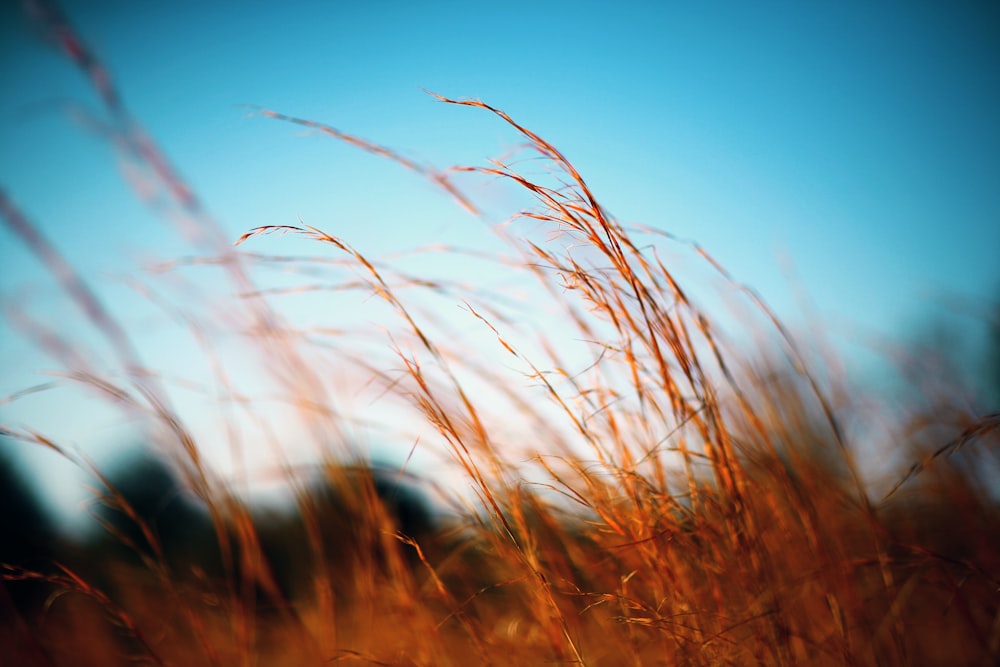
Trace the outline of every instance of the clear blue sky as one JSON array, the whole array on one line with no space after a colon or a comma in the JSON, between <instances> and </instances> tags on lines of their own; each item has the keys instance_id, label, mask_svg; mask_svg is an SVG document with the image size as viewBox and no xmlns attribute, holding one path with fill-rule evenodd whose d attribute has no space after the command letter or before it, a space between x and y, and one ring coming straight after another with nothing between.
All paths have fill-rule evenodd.
<instances>
[{"instance_id":1,"label":"clear blue sky","mask_svg":"<svg viewBox=\"0 0 1000 667\"><path fill-rule=\"evenodd\" d=\"M532 2L152 3L89 0L62 4L69 17L110 69L131 111L153 135L233 239L256 225L294 223L298 215L374 254L436 241L461 241L464 225L474 224L430 187L395 167L290 125L247 115L247 103L325 122L443 167L503 155L518 139L499 121L475 110L445 107L420 91L478 98L501 108L560 148L577 166L605 206L623 222L654 226L697 241L793 322L799 314L781 257L791 260L798 285L833 330L895 333L956 297L981 302L995 298L1000 286L1000 13L995 3L814 2L810 3ZM189 251L167 225L135 201L104 141L68 118L64 104L71 100L97 111L97 98L78 71L38 36L9 2L0 9L0 185L80 269L96 280L135 268L138 257L183 255ZM0 288L6 301L38 300L40 318L69 312L43 270L8 231L0 228ZM3 324L3 394L38 381L32 372L47 365ZM20 424L29 418L7 405L2 419Z\"/></svg>"}]
</instances>

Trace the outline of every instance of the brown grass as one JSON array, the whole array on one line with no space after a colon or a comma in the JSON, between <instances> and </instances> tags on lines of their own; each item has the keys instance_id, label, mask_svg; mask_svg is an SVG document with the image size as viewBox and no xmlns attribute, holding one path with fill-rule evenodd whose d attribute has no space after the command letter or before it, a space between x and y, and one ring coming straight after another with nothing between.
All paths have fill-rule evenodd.
<instances>
[{"instance_id":1,"label":"brown grass","mask_svg":"<svg viewBox=\"0 0 1000 667\"><path fill-rule=\"evenodd\" d=\"M315 436L328 496L289 468L284 477L294 499L294 523L271 524L206 466L199 441L162 389L160 371L143 367L126 334L58 251L5 195L0 200L2 218L46 264L120 355L121 376L111 378L74 364L73 341L47 337L42 343L67 365L67 381L85 385L144 420L151 437L181 471L211 525L211 557L178 555L114 482L83 459L77 463L99 477L101 502L125 519L107 526L124 551L107 551L93 576L69 563L94 567L97 551L69 546L47 567L4 566L6 586L41 580L50 587L42 606L4 601L0 652L15 664L299 665L335 662L400 665L531 664L644 665L993 665L1000 661L1000 520L990 465L995 467L1000 413L974 414L942 389L895 420L894 456L903 461L889 480L873 479L859 459L867 436L852 423L866 408L856 389L825 371L833 361L805 350L753 294L744 292L698 247L731 294L743 294L769 325L758 334L770 353L752 356L726 340L713 314L700 310L659 252L674 241L627 229L604 210L579 172L554 146L482 101L440 100L493 113L513 128L548 168L548 176L527 176L510 160L440 172L331 127L268 111L262 115L315 128L426 176L473 213L478 210L451 177L463 171L509 182L529 193L534 204L500 229L523 270L542 288L527 309L550 314L551 329L523 327L516 308L455 283L395 271L329 233L305 224L257 227L236 242L261 246L267 233L298 234L321 244L322 258L354 272L339 287L379 297L399 323L381 336L392 356L368 357L334 336L365 381L419 416L434 442L473 493L472 501L450 492L448 514L421 535L406 535L370 471L347 464L324 442L349 440L321 373L324 348L284 323L250 273L259 263L292 259L232 252L217 245L215 232L199 236L242 298L228 304L302 428ZM99 87L119 142L177 198L178 215L207 229L211 224L192 194L129 115L102 68L74 37L67 49ZM471 352L442 331L418 297L423 292L464 303L468 316L490 331L505 362ZM43 423L34 432L4 425L2 434L76 456L44 435ZM239 404L244 398L219 361L215 376ZM591 356L584 365L566 352L582 339ZM68 23L49 16L49 29L67 41Z\"/></svg>"}]
</instances>

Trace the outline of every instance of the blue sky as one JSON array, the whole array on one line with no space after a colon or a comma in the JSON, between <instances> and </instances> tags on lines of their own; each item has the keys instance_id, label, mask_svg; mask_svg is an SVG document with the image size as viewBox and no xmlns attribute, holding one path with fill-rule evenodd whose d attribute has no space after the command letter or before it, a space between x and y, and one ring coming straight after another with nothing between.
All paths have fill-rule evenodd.
<instances>
[{"instance_id":1,"label":"blue sky","mask_svg":"<svg viewBox=\"0 0 1000 667\"><path fill-rule=\"evenodd\" d=\"M297 215L375 254L435 242L483 243L468 236L477 223L412 174L297 127L247 114L250 104L324 122L440 166L481 163L508 151L518 138L488 113L442 105L421 91L476 98L503 109L559 147L574 162L605 206L623 222L653 226L699 242L740 280L754 287L790 322L802 320L795 290L806 294L828 330L857 342L872 330L893 335L956 303L995 300L1000 282L1000 13L992 3L589 3L585 2L143 3L92 0L62 3L71 21L112 72L130 110L158 142L232 239L256 225L294 223ZM192 252L163 220L134 199L107 144L66 114L68 100L98 112L98 101L83 77L6 2L0 15L0 185L71 261L116 302L108 276L130 272L143 257L170 258ZM0 288L6 302L29 302L38 318L59 321L71 311L40 266L6 229L0 228ZM46 360L3 324L4 394L34 383ZM2 407L3 420L20 425L30 420L17 403ZM501 209L506 198L471 188Z\"/></svg>"}]
</instances>

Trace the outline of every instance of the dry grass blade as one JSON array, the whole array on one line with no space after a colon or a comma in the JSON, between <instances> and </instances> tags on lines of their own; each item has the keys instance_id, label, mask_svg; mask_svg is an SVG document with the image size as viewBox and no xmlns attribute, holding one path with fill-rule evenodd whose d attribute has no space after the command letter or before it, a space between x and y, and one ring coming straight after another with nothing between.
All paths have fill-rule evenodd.
<instances>
[{"instance_id":1,"label":"dry grass blade","mask_svg":"<svg viewBox=\"0 0 1000 667\"><path fill-rule=\"evenodd\" d=\"M11 231L15 233L56 278L74 303L82 309L88 319L107 339L120 358L125 369L135 377L143 376L142 372L143 366L129 336L108 311L94 292L72 266L45 237L37 227L31 223L4 191L0 188L0 216Z\"/></svg>"},{"instance_id":2,"label":"dry grass blade","mask_svg":"<svg viewBox=\"0 0 1000 667\"><path fill-rule=\"evenodd\" d=\"M1000 430L1000 413L991 413L978 418L975 422L963 429L961 433L947 443L943 445L922 460L911 465L904 475L882 498L883 503L889 500L904 485L933 463L936 459L949 456L964 447L968 444L986 436L995 431Z\"/></svg>"},{"instance_id":3,"label":"dry grass blade","mask_svg":"<svg viewBox=\"0 0 1000 667\"><path fill-rule=\"evenodd\" d=\"M280 113L272 110L258 108L258 112L263 116L315 129L330 137L361 149L367 152L390 160L426 178L443 189L458 203L466 210L474 215L478 215L479 211L472 203L452 182L447 172L438 170L432 167L420 164L389 148L356 136L341 131L329 125Z\"/></svg>"}]
</instances>

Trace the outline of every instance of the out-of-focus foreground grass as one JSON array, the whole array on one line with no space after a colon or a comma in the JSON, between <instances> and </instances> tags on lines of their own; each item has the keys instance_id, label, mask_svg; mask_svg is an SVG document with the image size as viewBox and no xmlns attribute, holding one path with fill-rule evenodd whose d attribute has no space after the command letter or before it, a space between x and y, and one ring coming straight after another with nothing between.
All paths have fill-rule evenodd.
<instances>
[{"instance_id":1,"label":"out-of-focus foreground grass","mask_svg":"<svg viewBox=\"0 0 1000 667\"><path fill-rule=\"evenodd\" d=\"M431 484L330 456L308 477L287 472L292 508L265 513L206 468L201 443L159 385L163 370L140 364L129 337L13 201L3 197L3 219L47 265L120 354L122 374L108 378L68 364L66 374L141 415L160 457L137 462L129 476L104 473L45 435L45 423L29 430L4 426L4 446L48 446L95 476L95 510L105 535L78 542L43 534L44 517L12 474L4 489L0 653L8 665L174 664L179 665L302 665L340 661L394 665L537 664L993 665L1000 661L1000 528L996 488L999 412L966 400L967 389L927 375L907 406L891 415L894 468L873 474L858 463L872 433L854 422L871 408L848 381L829 371L835 360L808 351L750 294L764 353L752 355L724 338L716 314L701 310L657 251L668 236L641 242L602 208L580 174L558 150L499 111L479 102L445 101L491 111L521 134L534 158L529 175L508 161L464 170L512 182L535 200L502 231L525 274L537 279L554 324L532 340L491 296L466 296L466 314L494 336L500 356L476 355L437 333L417 305L421 290L447 295L449 287L368 259L344 240L307 225L256 227L239 240L260 249L283 240L262 237L273 231L306 236L353 273L352 282L383 301L400 323L384 340L391 354L367 365L368 379L424 419L473 499L446 496L448 512L420 496ZM313 358L321 352L308 335L287 330L263 298L235 298L230 306L246 315L247 334L286 404L298 406L296 431L324 438L339 432ZM105 95L122 147L163 181L189 219L202 220L199 205L111 94ZM446 173L427 169L381 147L322 125L267 112L282 120L303 123L424 174L473 212L477 209ZM220 248L217 258L236 290L255 294L252 257ZM563 358L570 341L586 340L592 356L585 367ZM79 62L104 95L98 62L81 56ZM523 370L521 386L493 362ZM704 255L734 294L744 294ZM511 435L526 430L538 440L527 444Z\"/></svg>"}]
</instances>

